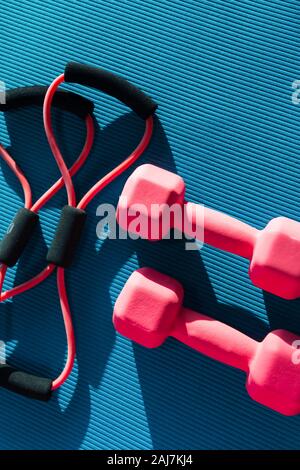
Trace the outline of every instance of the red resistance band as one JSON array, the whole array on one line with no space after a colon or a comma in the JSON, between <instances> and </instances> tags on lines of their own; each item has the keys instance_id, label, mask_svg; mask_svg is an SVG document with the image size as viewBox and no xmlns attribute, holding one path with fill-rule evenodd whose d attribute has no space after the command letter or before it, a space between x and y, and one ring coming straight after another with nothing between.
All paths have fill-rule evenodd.
<instances>
[{"instance_id":1,"label":"red resistance band","mask_svg":"<svg viewBox=\"0 0 300 470\"><path fill-rule=\"evenodd\" d=\"M24 195L24 208L18 211L10 228L0 244L1 265L0 270L0 292L1 292L8 265L12 266L16 263L25 247L38 220L38 211L65 185L62 177L55 183L33 204L32 199L32 191L28 180L22 171L6 149L0 143L0 155L18 179L23 189ZM53 105L62 109L72 112L85 120L86 128L86 139L81 153L69 171L71 176L75 175L86 161L92 147L94 139L94 123L93 112L94 106L92 102L74 93L65 91L59 91L54 98ZM24 395L43 400L47 400L50 396L49 389L52 382L45 378L39 377L16 370L7 364L0 364L0 385ZM34 86L9 90L6 94L6 103L0 105L0 111L8 111L30 105L43 105L48 86ZM9 261L6 265L3 260Z\"/></svg>"},{"instance_id":2,"label":"red resistance band","mask_svg":"<svg viewBox=\"0 0 300 470\"><path fill-rule=\"evenodd\" d=\"M62 180L66 187L69 206L77 209L84 210L97 194L131 166L143 153L149 145L153 131L153 115L157 106L148 96L125 80L109 72L96 68L72 63L67 65L65 72L54 80L47 91L44 103L44 125L48 141L62 176ZM67 168L55 138L52 126L51 115L51 108L54 96L60 84L65 81L79 83L97 88L117 98L129 106L141 117L145 120L145 132L139 144L129 157L98 181L85 195L77 204L74 186L72 180L72 173ZM51 390L55 390L66 381L72 370L76 353L74 330L65 284L65 269L58 266L57 273L57 286L64 323L67 341L67 360L64 368L60 375L52 382ZM36 286L48 277L56 268L55 264L49 264L46 268L30 280L25 282L2 294L0 300L3 301Z\"/></svg>"}]
</instances>

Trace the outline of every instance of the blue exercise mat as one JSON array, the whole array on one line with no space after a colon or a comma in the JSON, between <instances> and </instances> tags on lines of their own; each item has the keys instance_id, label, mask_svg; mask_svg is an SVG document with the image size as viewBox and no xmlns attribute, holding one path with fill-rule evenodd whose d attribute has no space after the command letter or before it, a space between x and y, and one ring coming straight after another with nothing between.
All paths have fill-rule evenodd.
<instances>
[{"instance_id":1,"label":"blue exercise mat","mask_svg":"<svg viewBox=\"0 0 300 470\"><path fill-rule=\"evenodd\" d=\"M140 162L150 162L179 173L186 181L188 199L225 212L261 229L271 218L281 215L300 220L300 176L298 126L300 109L296 94L292 101L292 83L300 78L299 2L295 0L218 0L97 0L7 0L1 4L0 78L9 88L34 84L48 84L62 72L67 61L74 60L107 68L127 78L151 95L159 104L154 139ZM174 240L150 244L145 241L96 239L97 207L104 202L116 204L129 171L97 197L89 207L87 228L73 266L66 274L68 291L75 324L78 347L76 366L68 381L48 404L33 401L0 389L0 449L298 449L300 444L300 417L284 417L252 401L246 393L244 373L215 362L170 339L157 350L146 350L115 334L111 321L114 302L130 273L139 266L150 266L178 278L186 288L185 305L224 321L259 340L271 329L280 327L300 333L300 301L286 301L264 293L252 285L247 275L248 261L206 246L200 251L185 251L184 241ZM26 370L55 377L63 367L66 354L66 344L55 280L53 276L30 292L0 304L0 339L5 342L8 361ZM77 198L132 150L143 133L143 123L123 105L93 89L70 85L69 89L79 91L95 101L98 125L96 142L88 163L75 179ZM37 198L59 174L44 135L41 109L34 107L1 115L1 139L27 174ZM61 207L66 203L66 193L63 189L41 212L41 226L16 268L9 270L4 286L6 290L38 273L45 264L45 253L53 235ZM84 138L84 127L78 118L57 112L55 120L63 152L69 165L78 157ZM5 165L1 161L0 182L1 237L22 202L22 190Z\"/></svg>"}]
</instances>

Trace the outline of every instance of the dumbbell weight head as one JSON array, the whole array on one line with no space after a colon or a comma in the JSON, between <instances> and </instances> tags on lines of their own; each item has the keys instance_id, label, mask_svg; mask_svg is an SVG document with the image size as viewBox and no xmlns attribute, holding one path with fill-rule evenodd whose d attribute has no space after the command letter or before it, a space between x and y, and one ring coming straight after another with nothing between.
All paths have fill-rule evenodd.
<instances>
[{"instance_id":1,"label":"dumbbell weight head","mask_svg":"<svg viewBox=\"0 0 300 470\"><path fill-rule=\"evenodd\" d=\"M145 239L154 240L162 239L169 231L173 224L171 219L171 224L169 223L169 207L175 204L182 206L184 202L185 186L184 180L179 176L173 173L150 164L145 164L138 167L126 182L118 203L117 218L120 226L125 230L140 236ZM136 225L132 223L138 213L141 223ZM164 219L168 223L163 223Z\"/></svg>"},{"instance_id":2,"label":"dumbbell weight head","mask_svg":"<svg viewBox=\"0 0 300 470\"><path fill-rule=\"evenodd\" d=\"M174 279L161 273L155 272L155 279L153 276L153 270L146 268L141 268L133 273L127 282L126 287L121 292L114 307L113 322L117 331L124 336L148 348L154 348L160 346L166 339L169 335L176 318L180 311L183 298L183 289L180 283Z\"/></svg>"},{"instance_id":3,"label":"dumbbell weight head","mask_svg":"<svg viewBox=\"0 0 300 470\"><path fill-rule=\"evenodd\" d=\"M299 344L299 336L285 330L274 330L265 337L263 341L259 343L255 354L249 365L249 372L246 385L247 390L251 398L256 401L285 415L292 416L300 413L300 366L295 344Z\"/></svg>"},{"instance_id":4,"label":"dumbbell weight head","mask_svg":"<svg viewBox=\"0 0 300 470\"><path fill-rule=\"evenodd\" d=\"M253 284L260 288L286 299L294 299L300 296L300 223L291 219L283 217L279 217L270 221L264 229L258 232L252 259L250 265L249 274Z\"/></svg>"}]
</instances>

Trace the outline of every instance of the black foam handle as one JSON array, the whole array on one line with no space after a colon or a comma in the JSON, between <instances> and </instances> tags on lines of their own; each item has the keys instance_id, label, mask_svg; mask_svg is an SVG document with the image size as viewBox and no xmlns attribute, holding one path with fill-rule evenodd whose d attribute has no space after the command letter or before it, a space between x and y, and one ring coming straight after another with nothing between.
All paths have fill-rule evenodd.
<instances>
[{"instance_id":1,"label":"black foam handle","mask_svg":"<svg viewBox=\"0 0 300 470\"><path fill-rule=\"evenodd\" d=\"M6 93L6 104L0 104L0 111L7 111L31 105L43 105L44 100L48 87L49 86L37 86L24 87L8 90ZM63 110L72 112L82 118L84 118L88 115L93 113L94 107L93 102L75 93L63 90L58 90L55 94L53 100L53 105Z\"/></svg>"},{"instance_id":2,"label":"black foam handle","mask_svg":"<svg viewBox=\"0 0 300 470\"><path fill-rule=\"evenodd\" d=\"M113 73L100 68L73 62L69 62L66 67L64 74L66 82L72 82L92 87L104 92L116 98L128 106L143 119L146 119L155 113L157 105L148 95L125 79Z\"/></svg>"},{"instance_id":3,"label":"black foam handle","mask_svg":"<svg viewBox=\"0 0 300 470\"><path fill-rule=\"evenodd\" d=\"M17 393L25 396L31 398L43 401L47 401L51 398L52 380L48 378L41 377L26 373L26 372L19 371L12 367L7 364L0 364L0 386Z\"/></svg>"},{"instance_id":4,"label":"black foam handle","mask_svg":"<svg viewBox=\"0 0 300 470\"><path fill-rule=\"evenodd\" d=\"M65 268L69 267L71 264L83 230L86 217L86 211L66 205L62 208L61 216L56 231L55 235L47 254L47 261L52 264Z\"/></svg>"},{"instance_id":5,"label":"black foam handle","mask_svg":"<svg viewBox=\"0 0 300 470\"><path fill-rule=\"evenodd\" d=\"M20 257L28 242L37 224L39 217L36 213L24 208L22 208L17 212L4 237L0 243L0 262L10 267L14 266Z\"/></svg>"}]
</instances>

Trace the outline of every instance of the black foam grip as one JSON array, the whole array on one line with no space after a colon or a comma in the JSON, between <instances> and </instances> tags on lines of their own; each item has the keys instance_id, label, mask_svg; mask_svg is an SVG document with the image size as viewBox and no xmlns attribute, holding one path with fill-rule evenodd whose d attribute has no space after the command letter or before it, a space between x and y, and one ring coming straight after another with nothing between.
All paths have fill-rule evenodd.
<instances>
[{"instance_id":1,"label":"black foam grip","mask_svg":"<svg viewBox=\"0 0 300 470\"><path fill-rule=\"evenodd\" d=\"M7 111L31 105L43 105L44 100L48 87L49 86L38 86L25 87L21 87L9 90L6 93L6 104L0 104L0 111ZM61 109L72 112L82 118L84 118L89 114L93 114L94 106L93 102L75 93L63 90L58 90L55 94L53 100L53 105Z\"/></svg>"},{"instance_id":2,"label":"black foam grip","mask_svg":"<svg viewBox=\"0 0 300 470\"><path fill-rule=\"evenodd\" d=\"M55 235L47 254L47 261L58 266L66 268L71 265L75 252L81 236L86 218L86 212L82 210L67 205L63 207Z\"/></svg>"},{"instance_id":3,"label":"black foam grip","mask_svg":"<svg viewBox=\"0 0 300 470\"><path fill-rule=\"evenodd\" d=\"M50 379L37 376L26 373L15 369L7 364L0 364L0 386L17 393L25 396L31 398L43 401L48 401L51 396L52 380Z\"/></svg>"},{"instance_id":4,"label":"black foam grip","mask_svg":"<svg viewBox=\"0 0 300 470\"><path fill-rule=\"evenodd\" d=\"M14 266L20 257L28 242L37 224L39 217L36 213L24 208L22 208L17 212L4 237L0 243L0 261L9 267Z\"/></svg>"},{"instance_id":5,"label":"black foam grip","mask_svg":"<svg viewBox=\"0 0 300 470\"><path fill-rule=\"evenodd\" d=\"M113 73L100 68L73 62L71 62L66 65L64 76L66 82L72 82L92 87L104 92L116 98L128 106L143 119L146 119L155 113L157 105L151 98L138 88L123 78Z\"/></svg>"}]
</instances>

